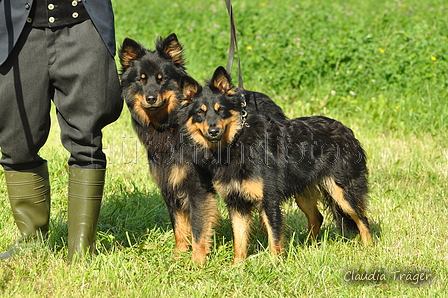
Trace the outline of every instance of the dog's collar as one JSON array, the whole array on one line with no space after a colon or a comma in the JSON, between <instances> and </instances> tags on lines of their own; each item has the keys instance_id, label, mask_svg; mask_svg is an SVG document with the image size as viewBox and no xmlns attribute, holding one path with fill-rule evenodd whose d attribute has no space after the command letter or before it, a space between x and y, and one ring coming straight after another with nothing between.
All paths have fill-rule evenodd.
<instances>
[{"instance_id":1,"label":"dog's collar","mask_svg":"<svg viewBox=\"0 0 448 298\"><path fill-rule=\"evenodd\" d=\"M241 113L241 121L242 127L250 127L250 126L247 122L247 118L248 114L246 109L247 105L246 100L244 93L242 93L240 94L241 98L241 108L242 106Z\"/></svg>"}]
</instances>

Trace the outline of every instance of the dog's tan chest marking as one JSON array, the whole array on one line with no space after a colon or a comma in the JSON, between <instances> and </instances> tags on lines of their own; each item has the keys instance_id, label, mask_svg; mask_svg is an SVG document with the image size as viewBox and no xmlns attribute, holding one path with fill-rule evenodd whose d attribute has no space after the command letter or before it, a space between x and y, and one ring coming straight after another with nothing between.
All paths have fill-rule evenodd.
<instances>
[{"instance_id":1,"label":"dog's tan chest marking","mask_svg":"<svg viewBox=\"0 0 448 298\"><path fill-rule=\"evenodd\" d=\"M240 181L233 179L226 183L224 183L221 181L215 181L214 186L219 195L225 198L233 194L238 194L243 197L247 200L251 202L260 202L263 198L263 189L264 185L263 180L259 177L255 177L257 178L244 179Z\"/></svg>"}]
</instances>

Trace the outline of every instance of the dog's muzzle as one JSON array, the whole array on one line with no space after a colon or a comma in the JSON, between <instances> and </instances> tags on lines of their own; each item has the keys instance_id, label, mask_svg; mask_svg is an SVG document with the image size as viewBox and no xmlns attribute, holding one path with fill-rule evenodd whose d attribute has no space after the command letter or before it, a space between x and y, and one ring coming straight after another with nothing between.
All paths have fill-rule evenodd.
<instances>
[{"instance_id":1,"label":"dog's muzzle","mask_svg":"<svg viewBox=\"0 0 448 298\"><path fill-rule=\"evenodd\" d=\"M222 131L220 128L216 127L211 127L207 130L207 134L206 136L208 140L212 143L216 143L220 141L222 136Z\"/></svg>"}]
</instances>

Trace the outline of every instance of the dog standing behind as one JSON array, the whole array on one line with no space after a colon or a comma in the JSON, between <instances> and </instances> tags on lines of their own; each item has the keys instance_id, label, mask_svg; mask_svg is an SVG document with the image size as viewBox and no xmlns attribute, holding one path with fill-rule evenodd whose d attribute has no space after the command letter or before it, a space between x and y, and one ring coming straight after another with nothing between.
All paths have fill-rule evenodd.
<instances>
[{"instance_id":1,"label":"dog standing behind","mask_svg":"<svg viewBox=\"0 0 448 298\"><path fill-rule=\"evenodd\" d=\"M366 213L368 185L365 153L352 131L338 121L320 116L273 121L262 115L247 111L245 102L232 84L229 74L220 66L207 86L202 87L193 79L187 76L183 78L180 85L184 99L179 115L179 123L191 142L205 152L203 156L209 156L209 162L204 164L212 175L213 186L226 203L232 224L234 243L234 263L239 262L247 256L247 248L250 229L251 211L256 207L267 229L271 254L277 255L282 252L282 220L281 203L292 196L308 219L308 228L312 239L317 237L323 218L317 207L319 199L332 211L333 216L341 227L359 231L363 244L368 245L371 241L370 229Z\"/></svg>"},{"instance_id":2,"label":"dog standing behind","mask_svg":"<svg viewBox=\"0 0 448 298\"><path fill-rule=\"evenodd\" d=\"M212 226L218 216L215 195L210 173L196 164L197 158L193 147L185 143L177 122L177 116L180 103L179 94L179 84L182 76L186 76L184 50L174 33L164 39L160 37L156 42L156 48L153 52L132 39L126 38L123 43L119 52L121 66L122 94L131 113L133 126L140 140L146 149L152 177L159 187L167 207L175 236L175 254L187 252L191 243L193 249L192 262L203 263L209 250ZM251 113L262 113L274 119L286 119L283 111L267 96L261 93L243 90L242 94L246 96L247 108Z\"/></svg>"},{"instance_id":3,"label":"dog standing behind","mask_svg":"<svg viewBox=\"0 0 448 298\"><path fill-rule=\"evenodd\" d=\"M165 38L159 38L156 42L156 49L152 51L145 48L137 42L129 38L125 39L119 52L120 61L122 68L122 96L126 102L131 114L133 126L141 142L145 146L150 167L150 174L159 187L168 210L175 237L175 254L188 252L192 233L191 228L190 199L194 198L206 205L200 205L203 210L208 209L212 218L215 214L216 204L214 192L210 179L193 167L179 161L181 156L180 150L182 141L176 120L179 103L178 96L178 84L182 76L186 75L183 48L174 33ZM205 240L193 242L193 260L197 259L196 255L205 255ZM193 221L201 220L194 217Z\"/></svg>"}]
</instances>

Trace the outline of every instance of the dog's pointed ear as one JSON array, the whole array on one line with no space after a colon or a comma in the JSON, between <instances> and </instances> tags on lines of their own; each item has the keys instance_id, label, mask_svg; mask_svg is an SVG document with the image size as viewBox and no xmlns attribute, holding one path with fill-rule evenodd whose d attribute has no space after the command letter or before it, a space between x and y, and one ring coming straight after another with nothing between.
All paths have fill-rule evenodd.
<instances>
[{"instance_id":1,"label":"dog's pointed ear","mask_svg":"<svg viewBox=\"0 0 448 298\"><path fill-rule=\"evenodd\" d=\"M231 78L227 71L226 71L224 67L220 66L215 70L211 82L212 87L216 88L217 89L222 93L226 95L232 95L235 93L234 88L235 88L233 84L232 83Z\"/></svg>"},{"instance_id":2,"label":"dog's pointed ear","mask_svg":"<svg viewBox=\"0 0 448 298\"><path fill-rule=\"evenodd\" d=\"M177 35L173 33L164 39L160 38L156 43L156 48L159 53L172 61L172 62L181 66L185 66L184 51L183 47L178 40Z\"/></svg>"},{"instance_id":3,"label":"dog's pointed ear","mask_svg":"<svg viewBox=\"0 0 448 298\"><path fill-rule=\"evenodd\" d=\"M145 55L146 51L144 47L142 45L135 41L129 38L125 38L121 47L119 51L119 57L121 65L123 70L125 70L130 66L132 61L136 59L138 59Z\"/></svg>"},{"instance_id":4,"label":"dog's pointed ear","mask_svg":"<svg viewBox=\"0 0 448 298\"><path fill-rule=\"evenodd\" d=\"M182 105L188 104L192 102L195 95L199 92L200 92L201 87L198 82L191 77L189 76L182 76L179 86L182 94Z\"/></svg>"}]
</instances>

